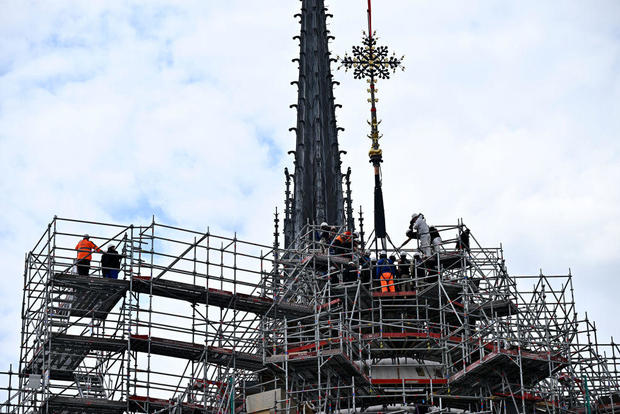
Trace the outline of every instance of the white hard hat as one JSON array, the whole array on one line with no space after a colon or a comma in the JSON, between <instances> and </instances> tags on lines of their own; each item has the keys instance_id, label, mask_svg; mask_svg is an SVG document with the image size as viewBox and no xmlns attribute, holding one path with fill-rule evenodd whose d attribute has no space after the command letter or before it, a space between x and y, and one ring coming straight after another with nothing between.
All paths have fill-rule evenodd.
<instances>
[{"instance_id":1,"label":"white hard hat","mask_svg":"<svg viewBox=\"0 0 620 414\"><path fill-rule=\"evenodd\" d=\"M90 235L89 237L89 234L84 234L83 237L85 239L89 239Z\"/></svg>"},{"instance_id":2,"label":"white hard hat","mask_svg":"<svg viewBox=\"0 0 620 414\"><path fill-rule=\"evenodd\" d=\"M320 226L323 227L328 227L328 223L326 222L322 222Z\"/></svg>"},{"instance_id":3,"label":"white hard hat","mask_svg":"<svg viewBox=\"0 0 620 414\"><path fill-rule=\"evenodd\" d=\"M387 252L383 250L381 251L380 252L380 256L385 256L383 255L387 256Z\"/></svg>"}]
</instances>

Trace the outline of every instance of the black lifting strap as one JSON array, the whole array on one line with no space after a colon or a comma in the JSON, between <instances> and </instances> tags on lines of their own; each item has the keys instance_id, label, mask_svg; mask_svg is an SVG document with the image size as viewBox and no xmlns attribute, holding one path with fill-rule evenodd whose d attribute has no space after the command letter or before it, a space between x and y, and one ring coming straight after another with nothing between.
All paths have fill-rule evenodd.
<instances>
[{"instance_id":1,"label":"black lifting strap","mask_svg":"<svg viewBox=\"0 0 620 414\"><path fill-rule=\"evenodd\" d=\"M381 184L379 175L375 175L374 207L375 234L377 238L386 238L386 229L385 218L384 205Z\"/></svg>"}]
</instances>

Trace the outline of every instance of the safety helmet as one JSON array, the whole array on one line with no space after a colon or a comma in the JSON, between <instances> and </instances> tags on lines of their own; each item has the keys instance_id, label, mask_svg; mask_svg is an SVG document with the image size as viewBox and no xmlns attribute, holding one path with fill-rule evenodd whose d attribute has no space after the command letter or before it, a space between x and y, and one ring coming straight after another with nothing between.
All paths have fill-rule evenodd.
<instances>
[{"instance_id":1,"label":"safety helmet","mask_svg":"<svg viewBox=\"0 0 620 414\"><path fill-rule=\"evenodd\" d=\"M324 228L329 227L328 223L326 222L322 222L320 225L321 228Z\"/></svg>"},{"instance_id":2,"label":"safety helmet","mask_svg":"<svg viewBox=\"0 0 620 414\"><path fill-rule=\"evenodd\" d=\"M387 252L383 250L380 252L380 257L387 257Z\"/></svg>"},{"instance_id":3,"label":"safety helmet","mask_svg":"<svg viewBox=\"0 0 620 414\"><path fill-rule=\"evenodd\" d=\"M349 231L346 231L344 234L347 236L351 236L353 234Z\"/></svg>"},{"instance_id":4,"label":"safety helmet","mask_svg":"<svg viewBox=\"0 0 620 414\"><path fill-rule=\"evenodd\" d=\"M108 251L115 251L115 247L112 245L111 245L108 247Z\"/></svg>"},{"instance_id":5,"label":"safety helmet","mask_svg":"<svg viewBox=\"0 0 620 414\"><path fill-rule=\"evenodd\" d=\"M401 257L406 257L407 253L405 251L401 251L400 254Z\"/></svg>"},{"instance_id":6,"label":"safety helmet","mask_svg":"<svg viewBox=\"0 0 620 414\"><path fill-rule=\"evenodd\" d=\"M83 235L83 239L89 240L88 239L90 238L89 234L85 234Z\"/></svg>"}]
</instances>

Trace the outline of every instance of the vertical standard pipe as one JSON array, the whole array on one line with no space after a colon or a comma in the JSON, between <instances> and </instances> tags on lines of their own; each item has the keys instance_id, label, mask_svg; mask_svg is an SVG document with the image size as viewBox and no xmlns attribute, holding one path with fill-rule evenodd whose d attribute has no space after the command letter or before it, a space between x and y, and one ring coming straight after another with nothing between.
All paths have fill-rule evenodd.
<instances>
[{"instance_id":1,"label":"vertical standard pipe","mask_svg":"<svg viewBox=\"0 0 620 414\"><path fill-rule=\"evenodd\" d=\"M51 242L51 228L55 221L54 221L48 225L47 233L48 237L47 246L47 277L45 281L45 319L46 321L45 326L47 337L47 358L45 358L46 352L44 345L42 353L43 357L43 365L42 369L43 379L43 386L44 400L47 402L51 395L49 388L50 387L52 346L52 330L50 316L52 312L55 312L51 302L52 298L51 293L54 289L53 282L53 272ZM49 414L49 404L45 404L45 412Z\"/></svg>"},{"instance_id":2,"label":"vertical standard pipe","mask_svg":"<svg viewBox=\"0 0 620 414\"><path fill-rule=\"evenodd\" d=\"M292 396L291 390L289 388L289 376L288 361L289 355L288 348L289 350L288 337L288 321L286 315L284 318L284 350L285 354L284 357L285 379L285 394L286 414L290 414L290 405L289 401ZM317 346L317 354L319 350Z\"/></svg>"},{"instance_id":3,"label":"vertical standard pipe","mask_svg":"<svg viewBox=\"0 0 620 414\"><path fill-rule=\"evenodd\" d=\"M19 372L22 372L29 360L28 343L30 335L30 324L27 323L26 315L27 309L30 309L30 295L26 295L26 289L28 285L30 262L31 253L27 253L25 257L22 296L22 310L21 308L22 321L20 355ZM18 378L19 390L24 389L25 378L19 376ZM22 405L23 392L18 393L17 403L19 407Z\"/></svg>"},{"instance_id":4,"label":"vertical standard pipe","mask_svg":"<svg viewBox=\"0 0 620 414\"><path fill-rule=\"evenodd\" d=\"M526 414L525 409L525 392L524 388L523 367L523 360L521 342L518 345L518 358L519 374L521 391L522 413ZM519 324L517 324L517 332L518 338L522 338Z\"/></svg>"},{"instance_id":5,"label":"vertical standard pipe","mask_svg":"<svg viewBox=\"0 0 620 414\"><path fill-rule=\"evenodd\" d=\"M207 230L206 244L205 275L205 297L204 326L204 349L205 347L203 366L203 382L204 386L203 399L203 406L207 407L207 391L208 362L208 353L207 353L209 337L209 283L210 275L209 277L210 257L210 227Z\"/></svg>"},{"instance_id":6,"label":"vertical standard pipe","mask_svg":"<svg viewBox=\"0 0 620 414\"><path fill-rule=\"evenodd\" d=\"M235 405L234 396L235 392L234 387L234 378L232 375L229 380L230 398L230 414L234 414L235 412Z\"/></svg>"},{"instance_id":7,"label":"vertical standard pipe","mask_svg":"<svg viewBox=\"0 0 620 414\"><path fill-rule=\"evenodd\" d=\"M196 343L196 338L197 316L196 308L197 304L192 304L191 341L192 343ZM193 279L192 281L194 286L198 286L197 281L197 248L196 237L194 237L193 262L192 260L193 270ZM200 361L191 361L191 376L190 381L195 382L197 378L197 370L199 367ZM206 387L206 382L202 384Z\"/></svg>"},{"instance_id":8,"label":"vertical standard pipe","mask_svg":"<svg viewBox=\"0 0 620 414\"><path fill-rule=\"evenodd\" d=\"M134 228L132 224L130 227L129 254L129 276L128 309L127 334L127 359L126 390L125 401L127 401L127 409L129 412L129 404L130 402L129 397L131 394L131 355L132 349L131 345L132 327L134 317L134 313L133 309L134 305L133 276L134 268L133 270L134 262ZM134 380L134 395L136 390L136 384ZM138 333L136 323L136 334Z\"/></svg>"},{"instance_id":9,"label":"vertical standard pipe","mask_svg":"<svg viewBox=\"0 0 620 414\"><path fill-rule=\"evenodd\" d=\"M590 399L589 389L587 379L586 375L585 377L584 375L583 380L585 390L586 404L586 414L591 414Z\"/></svg>"},{"instance_id":10,"label":"vertical standard pipe","mask_svg":"<svg viewBox=\"0 0 620 414\"><path fill-rule=\"evenodd\" d=\"M147 365L147 396L150 400L151 386L151 366L152 354L151 350L152 342L152 330L153 322L152 318L153 312L153 277L154 259L153 261L154 249L153 245L154 241L154 237L151 240L151 250L150 255L151 263L149 273L150 273L149 282L148 323L148 342ZM141 229L139 233L139 263L143 263L142 249L143 243L143 237L145 232ZM151 226L154 227L154 215ZM140 273L143 271L140 268Z\"/></svg>"},{"instance_id":11,"label":"vertical standard pipe","mask_svg":"<svg viewBox=\"0 0 620 414\"><path fill-rule=\"evenodd\" d=\"M233 246L233 293L236 297L237 293L237 232L234 233ZM235 373L237 368L236 363L236 356L233 356L232 364L231 387L231 414L235 414L234 399L234 391ZM235 307L232 311L233 311L233 316L232 320L233 326L237 326L237 321L238 311ZM237 351L237 341L234 341L233 346L233 355L236 355ZM241 346L244 347L243 343Z\"/></svg>"},{"instance_id":12,"label":"vertical standard pipe","mask_svg":"<svg viewBox=\"0 0 620 414\"><path fill-rule=\"evenodd\" d=\"M12 377L13 375L12 364L10 364L9 370L9 374L8 393L8 409L10 409L6 412L10 412L13 410L10 410L12 397L11 398L12 384Z\"/></svg>"}]
</instances>

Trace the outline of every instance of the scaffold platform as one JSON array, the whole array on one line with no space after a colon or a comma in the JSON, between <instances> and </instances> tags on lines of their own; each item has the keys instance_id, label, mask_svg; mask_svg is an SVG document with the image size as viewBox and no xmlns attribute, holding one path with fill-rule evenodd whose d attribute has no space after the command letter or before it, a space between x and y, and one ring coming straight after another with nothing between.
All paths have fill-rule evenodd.
<instances>
[{"instance_id":1,"label":"scaffold platform","mask_svg":"<svg viewBox=\"0 0 620 414\"><path fill-rule=\"evenodd\" d=\"M54 334L45 348L41 347L37 353L35 359L24 369L25 374L37 371L33 368L42 364L42 358L49 359L50 378L62 380L73 380L75 370L89 353L99 351L118 353L128 350L151 354L196 361L204 359L210 364L225 366L234 366L239 369L258 370L263 368L262 357L260 356L225 348L204 345L142 335L132 335L129 339L115 338L93 337L78 335Z\"/></svg>"},{"instance_id":2,"label":"scaffold platform","mask_svg":"<svg viewBox=\"0 0 620 414\"><path fill-rule=\"evenodd\" d=\"M501 386L501 380L505 378L510 382L515 383L523 381L525 385L530 386L551 375L568 364L563 358L540 352L539 353L501 349L490 352L478 360L468 365L451 376L448 381L451 387L458 388L465 388L475 386L481 382L491 384L491 390Z\"/></svg>"},{"instance_id":3,"label":"scaffold platform","mask_svg":"<svg viewBox=\"0 0 620 414\"><path fill-rule=\"evenodd\" d=\"M219 289L203 287L181 282L164 279L151 279L150 277L134 276L131 281L70 274L56 274L53 280L55 286L73 289L70 309L73 316L88 316L92 315L100 319L105 319L119 299L129 290L131 282L131 290L137 293L148 294L195 303L199 303L254 313L258 315L302 317L314 314L312 308L304 305L274 300L270 298L232 292Z\"/></svg>"}]
</instances>

